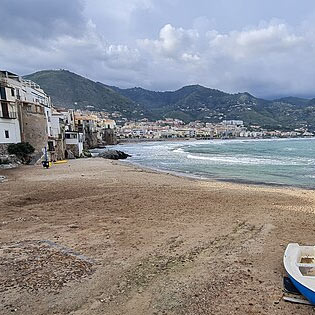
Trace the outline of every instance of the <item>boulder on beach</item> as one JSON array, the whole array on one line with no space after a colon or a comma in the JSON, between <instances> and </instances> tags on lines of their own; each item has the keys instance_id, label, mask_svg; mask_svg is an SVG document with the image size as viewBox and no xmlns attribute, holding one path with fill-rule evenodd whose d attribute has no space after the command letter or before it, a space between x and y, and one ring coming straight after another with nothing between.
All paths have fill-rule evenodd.
<instances>
[{"instance_id":1,"label":"boulder on beach","mask_svg":"<svg viewBox=\"0 0 315 315\"><path fill-rule=\"evenodd\" d=\"M14 155L0 155L0 169L3 169L14 168L20 165L22 162L16 155L12 154Z\"/></svg>"},{"instance_id":2,"label":"boulder on beach","mask_svg":"<svg viewBox=\"0 0 315 315\"><path fill-rule=\"evenodd\" d=\"M131 157L130 155L118 150L107 150L102 152L97 156L107 159L111 159L115 160L122 159L128 159L126 158Z\"/></svg>"}]
</instances>

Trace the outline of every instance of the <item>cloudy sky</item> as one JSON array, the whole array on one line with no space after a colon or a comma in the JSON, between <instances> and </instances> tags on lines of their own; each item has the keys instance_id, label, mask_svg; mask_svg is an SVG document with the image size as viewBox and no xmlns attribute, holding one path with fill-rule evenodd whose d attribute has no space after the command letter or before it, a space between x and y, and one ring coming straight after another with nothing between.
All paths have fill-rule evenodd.
<instances>
[{"instance_id":1,"label":"cloudy sky","mask_svg":"<svg viewBox=\"0 0 315 315\"><path fill-rule=\"evenodd\" d=\"M173 90L189 84L198 84L230 92L247 91L261 97L274 97L288 95L315 97L315 0L309 0L110 0L0 0L0 68L24 75L36 71L46 69L68 69L96 81L121 87L139 86L155 90Z\"/></svg>"}]
</instances>

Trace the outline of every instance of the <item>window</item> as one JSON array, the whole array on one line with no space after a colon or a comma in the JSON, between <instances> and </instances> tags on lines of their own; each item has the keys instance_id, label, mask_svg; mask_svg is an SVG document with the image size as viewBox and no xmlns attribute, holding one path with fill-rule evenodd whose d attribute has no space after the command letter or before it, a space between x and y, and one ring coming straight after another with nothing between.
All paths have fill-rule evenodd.
<instances>
[{"instance_id":1,"label":"window","mask_svg":"<svg viewBox=\"0 0 315 315\"><path fill-rule=\"evenodd\" d=\"M9 113L8 104L4 102L1 102L1 107L2 113L1 117L5 118L9 118Z\"/></svg>"},{"instance_id":2,"label":"window","mask_svg":"<svg viewBox=\"0 0 315 315\"><path fill-rule=\"evenodd\" d=\"M15 89L13 88L11 88L11 96L15 96Z\"/></svg>"},{"instance_id":3,"label":"window","mask_svg":"<svg viewBox=\"0 0 315 315\"><path fill-rule=\"evenodd\" d=\"M6 91L4 87L0 87L0 99L5 100L6 100Z\"/></svg>"},{"instance_id":4,"label":"window","mask_svg":"<svg viewBox=\"0 0 315 315\"><path fill-rule=\"evenodd\" d=\"M7 130L5 130L5 138L9 139L7 138L9 138L9 131Z\"/></svg>"}]
</instances>

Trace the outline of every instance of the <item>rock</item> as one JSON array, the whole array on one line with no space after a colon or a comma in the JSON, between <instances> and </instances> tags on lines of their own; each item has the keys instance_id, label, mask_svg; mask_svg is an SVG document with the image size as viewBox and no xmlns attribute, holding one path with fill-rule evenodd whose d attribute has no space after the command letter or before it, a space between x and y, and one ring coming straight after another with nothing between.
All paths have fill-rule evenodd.
<instances>
[{"instance_id":1,"label":"rock","mask_svg":"<svg viewBox=\"0 0 315 315\"><path fill-rule=\"evenodd\" d=\"M91 152L87 150L83 150L82 155L83 157L88 158L92 157L92 153Z\"/></svg>"},{"instance_id":2,"label":"rock","mask_svg":"<svg viewBox=\"0 0 315 315\"><path fill-rule=\"evenodd\" d=\"M100 157L107 159L111 159L115 160L122 159L126 159L131 156L130 155L118 150L107 150L100 153L99 156Z\"/></svg>"},{"instance_id":3,"label":"rock","mask_svg":"<svg viewBox=\"0 0 315 315\"><path fill-rule=\"evenodd\" d=\"M21 160L20 160L14 155L0 155L0 169L5 169L14 168L21 164Z\"/></svg>"}]
</instances>

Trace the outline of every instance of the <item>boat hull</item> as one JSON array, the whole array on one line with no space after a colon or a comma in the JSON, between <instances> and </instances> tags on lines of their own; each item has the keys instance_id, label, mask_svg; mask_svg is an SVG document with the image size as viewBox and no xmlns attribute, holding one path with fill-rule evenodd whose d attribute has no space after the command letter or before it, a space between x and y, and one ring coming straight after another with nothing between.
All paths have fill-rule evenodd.
<instances>
[{"instance_id":1,"label":"boat hull","mask_svg":"<svg viewBox=\"0 0 315 315\"><path fill-rule=\"evenodd\" d=\"M285 252L283 261L285 269L290 279L298 291L313 305L315 305L315 246L301 246L296 243L290 243L287 247Z\"/></svg>"},{"instance_id":2,"label":"boat hull","mask_svg":"<svg viewBox=\"0 0 315 315\"><path fill-rule=\"evenodd\" d=\"M315 292L307 288L303 285L297 281L290 275L289 276L292 282L296 288L308 301L314 305L315 305Z\"/></svg>"}]
</instances>

